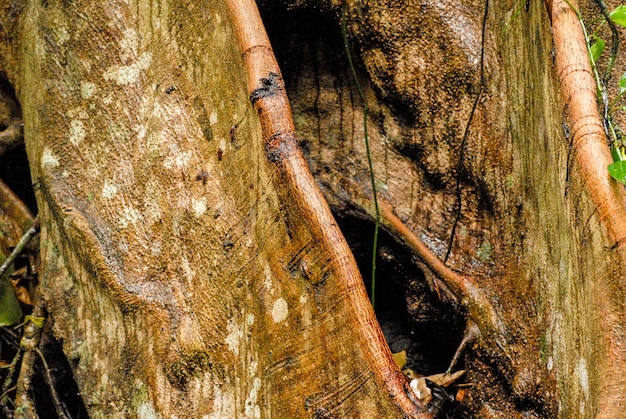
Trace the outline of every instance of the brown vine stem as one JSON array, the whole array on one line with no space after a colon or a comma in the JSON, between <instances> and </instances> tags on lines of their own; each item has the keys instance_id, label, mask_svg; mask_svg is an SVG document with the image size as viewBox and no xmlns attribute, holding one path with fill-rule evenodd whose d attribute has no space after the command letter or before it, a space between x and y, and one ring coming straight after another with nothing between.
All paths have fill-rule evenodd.
<instances>
[{"instance_id":1,"label":"brown vine stem","mask_svg":"<svg viewBox=\"0 0 626 419\"><path fill-rule=\"evenodd\" d=\"M254 0L226 0L238 35L248 76L248 89L251 101L259 115L267 158L273 165L281 182L280 188L288 191L284 199L292 199L307 217L308 226L320 240L318 244L329 257L329 266L337 276L338 283L352 308L358 326L360 339L356 344L367 348L366 352L376 377L377 384L384 386L404 417L429 417L413 394L406 380L395 364L377 321L355 261L348 246L339 229L321 192L317 186L299 149L291 112L280 70Z\"/></svg>"},{"instance_id":2,"label":"brown vine stem","mask_svg":"<svg viewBox=\"0 0 626 419\"><path fill-rule=\"evenodd\" d=\"M380 203L381 213L381 222L393 235L402 239L405 243L442 282L447 287L450 294L453 299L467 308L470 316L477 325L484 336L491 336L497 340L505 334L506 329L492 305L485 294L477 284L474 278L466 275L462 275L454 271L444 264L442 260L437 257L412 230L397 217L393 211L391 204L381 199Z\"/></svg>"},{"instance_id":3,"label":"brown vine stem","mask_svg":"<svg viewBox=\"0 0 626 419\"><path fill-rule=\"evenodd\" d=\"M553 38L556 55L556 67L564 100L564 107L568 110L572 123L571 131L573 152L583 180L594 204L597 208L600 222L607 230L612 248L621 247L626 241L626 194L623 185L611 179L607 169L612 160L597 105L596 85L589 60L584 37L580 23L575 13L565 0L546 0L546 4L552 20ZM577 7L576 2L572 1L573 6Z\"/></svg>"}]
</instances>

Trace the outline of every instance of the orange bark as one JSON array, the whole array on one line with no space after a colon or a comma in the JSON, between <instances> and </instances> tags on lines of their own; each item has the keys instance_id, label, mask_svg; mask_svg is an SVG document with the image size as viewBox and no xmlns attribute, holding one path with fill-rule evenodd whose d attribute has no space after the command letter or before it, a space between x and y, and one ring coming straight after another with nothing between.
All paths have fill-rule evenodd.
<instances>
[{"instance_id":1,"label":"orange bark","mask_svg":"<svg viewBox=\"0 0 626 419\"><path fill-rule=\"evenodd\" d=\"M377 321L355 261L347 244L320 190L316 185L298 146L290 107L279 68L254 1L227 0L237 30L248 76L248 89L252 102L260 117L267 158L274 163L280 177L282 187L287 187L285 199L293 200L310 215L311 225L325 250L339 275L346 296L350 301L361 332L360 345L368 348L369 361L377 375L377 381L386 388L406 417L428 417L410 388L406 379L395 364Z\"/></svg>"},{"instance_id":2,"label":"orange bark","mask_svg":"<svg viewBox=\"0 0 626 419\"><path fill-rule=\"evenodd\" d=\"M612 247L620 247L626 240L626 194L623 186L610 177L607 167L612 161L597 105L596 85L592 73L581 25L574 11L564 0L547 0L547 6L551 17L553 29L553 37L556 55L556 69L561 86L565 109L569 112L572 124L571 130L573 151L577 164L590 196L597 208L600 221L606 228ZM571 2L575 7L577 2Z\"/></svg>"}]
</instances>

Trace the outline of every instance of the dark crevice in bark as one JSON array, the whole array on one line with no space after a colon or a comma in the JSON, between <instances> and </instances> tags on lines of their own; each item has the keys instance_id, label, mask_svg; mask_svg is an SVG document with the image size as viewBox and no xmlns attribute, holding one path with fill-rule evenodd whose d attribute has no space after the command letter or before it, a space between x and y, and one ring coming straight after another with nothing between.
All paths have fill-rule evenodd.
<instances>
[{"instance_id":1,"label":"dark crevice in bark","mask_svg":"<svg viewBox=\"0 0 626 419\"><path fill-rule=\"evenodd\" d=\"M89 416L81 396L68 361L59 342L49 332L43 336L41 347L50 371L53 383L60 399L67 414L72 418L88 418ZM34 383L35 399L40 416L52 419L56 417L53 412L55 411L52 401L48 394L49 390L46 386L41 377L44 372L42 370L41 362L37 360L36 367L36 379Z\"/></svg>"},{"instance_id":2,"label":"dark crevice in bark","mask_svg":"<svg viewBox=\"0 0 626 419\"><path fill-rule=\"evenodd\" d=\"M466 326L465 315L460 307L452 302L443 301L435 290L431 289L422 272L416 265L411 251L397 241L385 231L380 231L377 267L379 277L376 294L377 306L377 317L392 352L407 351L407 363L406 367L423 376L445 372L462 338ZM374 227L373 221L354 211L335 212L335 216L343 233L351 248L363 277L369 278L371 266L371 233ZM446 390L439 389L439 398L454 396L456 385ZM442 409L449 413L460 408L457 403L442 403ZM455 368L455 371L464 368L463 356Z\"/></svg>"},{"instance_id":3,"label":"dark crevice in bark","mask_svg":"<svg viewBox=\"0 0 626 419\"><path fill-rule=\"evenodd\" d=\"M37 212L37 207L33 187L37 187L37 185L33 185L32 182L25 149L23 144L15 148L5 152L0 158L0 177L18 196L35 215Z\"/></svg>"}]
</instances>

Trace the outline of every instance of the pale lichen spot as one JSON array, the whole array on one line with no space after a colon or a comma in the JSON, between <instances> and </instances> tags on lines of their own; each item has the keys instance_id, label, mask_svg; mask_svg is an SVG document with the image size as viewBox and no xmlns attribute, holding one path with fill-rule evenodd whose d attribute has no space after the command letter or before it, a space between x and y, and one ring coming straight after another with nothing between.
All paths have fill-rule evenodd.
<instances>
[{"instance_id":1,"label":"pale lichen spot","mask_svg":"<svg viewBox=\"0 0 626 419\"><path fill-rule=\"evenodd\" d=\"M279 323L283 321L287 318L288 314L288 305L286 301L282 296L274 302L271 314L273 319L275 323Z\"/></svg>"},{"instance_id":2,"label":"pale lichen spot","mask_svg":"<svg viewBox=\"0 0 626 419\"><path fill-rule=\"evenodd\" d=\"M135 63L125 66L112 66L105 72L103 76L105 80L109 81L113 80L119 85L125 85L134 83L138 80L142 70L146 70L150 66L152 59L152 55L149 51L139 56L139 57Z\"/></svg>"},{"instance_id":3,"label":"pale lichen spot","mask_svg":"<svg viewBox=\"0 0 626 419\"><path fill-rule=\"evenodd\" d=\"M196 217L201 217L207 210L207 198L205 197L200 198L202 199L198 199L192 198L192 204L193 212Z\"/></svg>"},{"instance_id":4,"label":"pale lichen spot","mask_svg":"<svg viewBox=\"0 0 626 419\"><path fill-rule=\"evenodd\" d=\"M252 387L246 399L245 403L244 412L247 418L261 418L261 412L260 407L258 403L258 395L261 388L261 382L260 378L256 377L253 381Z\"/></svg>"},{"instance_id":5,"label":"pale lichen spot","mask_svg":"<svg viewBox=\"0 0 626 419\"><path fill-rule=\"evenodd\" d=\"M254 377L256 375L258 368L258 361L254 359L251 359L248 368L248 373L250 377Z\"/></svg>"},{"instance_id":6,"label":"pale lichen spot","mask_svg":"<svg viewBox=\"0 0 626 419\"><path fill-rule=\"evenodd\" d=\"M64 27L61 26L56 29L57 38L58 42L59 45L63 45L70 38L68 32L68 30Z\"/></svg>"},{"instance_id":7,"label":"pale lichen spot","mask_svg":"<svg viewBox=\"0 0 626 419\"><path fill-rule=\"evenodd\" d=\"M157 256L161 254L162 250L162 242L158 240L157 240L152 243L152 244L150 248L151 253L153 256ZM183 269L185 269L185 265L187 268L189 263L186 258L184 259L183 260ZM186 261L186 265L185 264Z\"/></svg>"},{"instance_id":8,"label":"pale lichen spot","mask_svg":"<svg viewBox=\"0 0 626 419\"><path fill-rule=\"evenodd\" d=\"M209 117L209 121L211 125L215 125L218 121L218 115L216 111L212 111Z\"/></svg>"},{"instance_id":9,"label":"pale lichen spot","mask_svg":"<svg viewBox=\"0 0 626 419\"><path fill-rule=\"evenodd\" d=\"M248 327L253 325L254 323L255 318L254 314L250 313L246 316L246 324Z\"/></svg>"},{"instance_id":10,"label":"pale lichen spot","mask_svg":"<svg viewBox=\"0 0 626 419\"><path fill-rule=\"evenodd\" d=\"M308 297L304 294L300 296L299 300L300 304L304 305L305 304L308 302Z\"/></svg>"},{"instance_id":11,"label":"pale lichen spot","mask_svg":"<svg viewBox=\"0 0 626 419\"><path fill-rule=\"evenodd\" d=\"M108 199L109 199L113 197L117 194L118 190L117 186L109 181L110 180L105 180L104 184L102 188L102 197Z\"/></svg>"},{"instance_id":12,"label":"pale lichen spot","mask_svg":"<svg viewBox=\"0 0 626 419\"><path fill-rule=\"evenodd\" d=\"M192 156L192 152L186 152L180 151L179 147L175 147L171 150L171 154L165 158L163 163L166 168L172 170L170 169L185 170Z\"/></svg>"},{"instance_id":13,"label":"pale lichen spot","mask_svg":"<svg viewBox=\"0 0 626 419\"><path fill-rule=\"evenodd\" d=\"M108 374L105 372L101 375L100 379L102 387L106 388L108 386L109 380Z\"/></svg>"},{"instance_id":14,"label":"pale lichen spot","mask_svg":"<svg viewBox=\"0 0 626 419\"><path fill-rule=\"evenodd\" d=\"M86 132L83 123L79 120L72 120L70 124L70 129L69 140L74 146L78 146L82 142L86 136Z\"/></svg>"},{"instance_id":15,"label":"pale lichen spot","mask_svg":"<svg viewBox=\"0 0 626 419\"><path fill-rule=\"evenodd\" d=\"M88 99L92 97L97 89L95 84L91 82L87 82L83 81L85 82L81 82L80 87L81 95L83 99Z\"/></svg>"},{"instance_id":16,"label":"pale lichen spot","mask_svg":"<svg viewBox=\"0 0 626 419\"><path fill-rule=\"evenodd\" d=\"M74 119L86 119L90 118L85 108L81 106L77 106L79 107L74 107L67 110L66 114L69 118Z\"/></svg>"},{"instance_id":17,"label":"pale lichen spot","mask_svg":"<svg viewBox=\"0 0 626 419\"><path fill-rule=\"evenodd\" d=\"M48 147L44 147L42 154L41 161L42 166L44 167L48 166L53 167L58 167L59 165L59 161L57 157Z\"/></svg>"},{"instance_id":18,"label":"pale lichen spot","mask_svg":"<svg viewBox=\"0 0 626 419\"><path fill-rule=\"evenodd\" d=\"M146 222L150 225L161 221L162 215L161 207L159 205L158 200L150 198L160 193L158 187L149 187L147 190L151 192L145 196L144 201L144 215Z\"/></svg>"},{"instance_id":19,"label":"pale lichen spot","mask_svg":"<svg viewBox=\"0 0 626 419\"><path fill-rule=\"evenodd\" d=\"M137 140L142 141L145 137L147 132L147 128L145 125L141 124L131 125L131 129L137 136Z\"/></svg>"},{"instance_id":20,"label":"pale lichen spot","mask_svg":"<svg viewBox=\"0 0 626 419\"><path fill-rule=\"evenodd\" d=\"M191 281L195 276L196 275L196 271L192 268L191 264L187 258L183 256L181 262L181 266L183 273L187 279Z\"/></svg>"},{"instance_id":21,"label":"pale lichen spot","mask_svg":"<svg viewBox=\"0 0 626 419\"><path fill-rule=\"evenodd\" d=\"M236 355L239 355L239 350L240 342L244 335L244 331L241 325L237 324L234 320L230 319L227 324L227 328L228 334L225 339L225 342L229 350Z\"/></svg>"},{"instance_id":22,"label":"pale lichen spot","mask_svg":"<svg viewBox=\"0 0 626 419\"><path fill-rule=\"evenodd\" d=\"M123 210L121 217L119 219L119 224L122 228L126 228L130 224L135 224L141 219L141 214L132 206L126 206Z\"/></svg>"},{"instance_id":23,"label":"pale lichen spot","mask_svg":"<svg viewBox=\"0 0 626 419\"><path fill-rule=\"evenodd\" d=\"M140 419L161 419L161 415L157 412L152 404L148 401L144 401L137 409L137 417Z\"/></svg>"},{"instance_id":24,"label":"pale lichen spot","mask_svg":"<svg viewBox=\"0 0 626 419\"><path fill-rule=\"evenodd\" d=\"M578 377L579 381L585 400L589 399L589 380L586 360L584 358L580 358L577 366L575 372Z\"/></svg>"},{"instance_id":25,"label":"pale lichen spot","mask_svg":"<svg viewBox=\"0 0 626 419\"><path fill-rule=\"evenodd\" d=\"M131 28L128 28L123 31L124 37L120 41L119 45L122 52L126 58L137 55L138 43L138 38L136 30Z\"/></svg>"}]
</instances>

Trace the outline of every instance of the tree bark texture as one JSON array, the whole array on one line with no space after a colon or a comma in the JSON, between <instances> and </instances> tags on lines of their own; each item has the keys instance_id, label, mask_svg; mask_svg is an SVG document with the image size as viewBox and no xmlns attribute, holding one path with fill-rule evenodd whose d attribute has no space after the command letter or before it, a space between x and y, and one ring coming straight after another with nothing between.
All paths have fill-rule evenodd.
<instances>
[{"instance_id":1,"label":"tree bark texture","mask_svg":"<svg viewBox=\"0 0 626 419\"><path fill-rule=\"evenodd\" d=\"M362 133L363 113L341 49L340 6L335 1L264 2L265 19L283 71L277 68L253 5L248 2L3 2L0 73L12 82L23 110L24 131L41 220L42 280L47 304L89 410L94 417L399 417L425 414L391 360L353 259L296 146L301 145L316 181L336 214L371 219L374 209ZM597 115L576 103L581 92L594 100L586 60L568 61L574 48L581 49L575 17L563 2L474 1L444 2L348 1L348 32L369 107L370 138L384 227L398 246L410 253L424 278L405 278L407 306L413 322L430 315L436 299L461 315L466 330L478 330L479 338L463 351L470 394L463 402L476 417L612 417L626 409L623 347L624 311L623 189L607 179L608 150L597 133ZM294 112L293 125L284 96L282 73ZM266 112L284 113L285 120L270 118Z\"/></svg>"},{"instance_id":2,"label":"tree bark texture","mask_svg":"<svg viewBox=\"0 0 626 419\"><path fill-rule=\"evenodd\" d=\"M624 410L623 356L623 237L624 188L610 179L606 167L611 161L598 114L594 87L586 54L569 61L574 49L586 52L580 24L565 2L544 4L540 2L397 2L348 2L348 30L354 49L360 53L360 76L370 109L368 122L385 229L414 254L431 287L417 292L438 292L481 331L478 343L466 353L467 382L477 383L466 402L477 417L511 417L512 413L550 417L612 417ZM272 14L286 13L275 20L296 20L290 29L269 30L272 39L286 40L275 46L284 71L297 125L311 167L335 213L374 217L362 129L363 111L346 65L341 65L341 46L331 38L340 36L335 24L340 11L332 2L289 2L289 12L268 1L267 25L273 29ZM407 306L416 324L429 308L411 311L411 304L423 299L407 286ZM557 25L564 16L571 22L565 29ZM378 287L393 273L382 272ZM559 44L559 36L570 44ZM576 80L565 80L573 72Z\"/></svg>"},{"instance_id":3,"label":"tree bark texture","mask_svg":"<svg viewBox=\"0 0 626 419\"><path fill-rule=\"evenodd\" d=\"M8 15L20 41L2 47L10 64L4 68L13 83L24 111L26 141L42 224L42 281L57 336L61 338L89 411L95 417L250 417L361 416L366 417L421 416L420 406L391 357L375 318L353 259L294 142L287 155L275 154L263 143L270 121L262 104L253 109L246 85L265 87L268 80L280 87L280 72L247 81L244 62L249 51L237 42L239 6L254 15L255 3L234 3L234 10L219 2L33 2Z\"/></svg>"}]
</instances>

